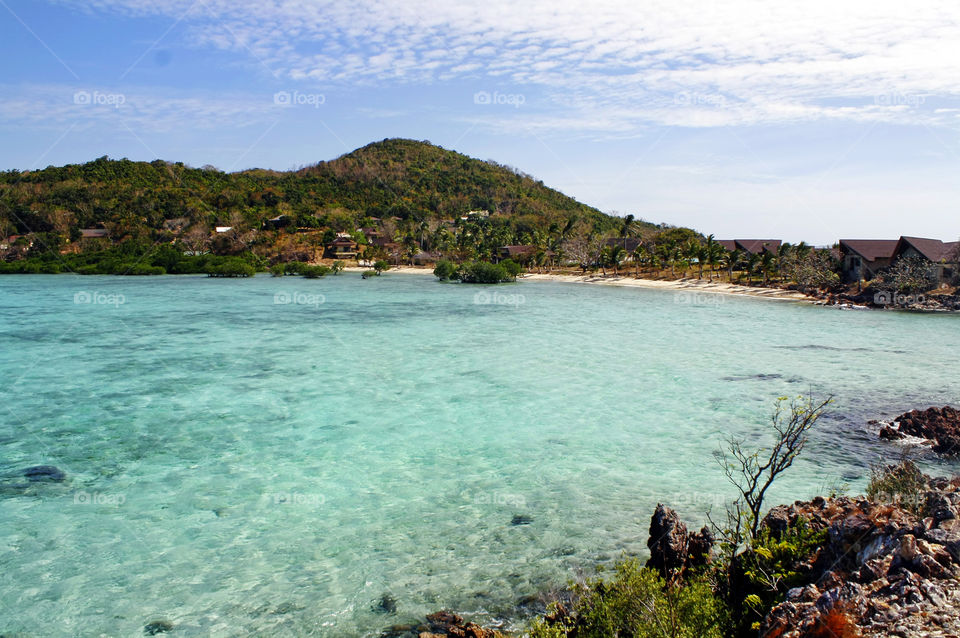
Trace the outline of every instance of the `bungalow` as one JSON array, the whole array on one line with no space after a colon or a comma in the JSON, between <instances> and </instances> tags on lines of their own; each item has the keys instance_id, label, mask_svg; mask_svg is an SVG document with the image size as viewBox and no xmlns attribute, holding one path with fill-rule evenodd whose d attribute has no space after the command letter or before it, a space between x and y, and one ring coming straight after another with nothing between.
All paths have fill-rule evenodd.
<instances>
[{"instance_id":1,"label":"bungalow","mask_svg":"<svg viewBox=\"0 0 960 638\"><path fill-rule=\"evenodd\" d=\"M628 260L630 259L633 253L643 242L643 240L639 238L627 237L622 237L620 238L609 238L605 240L605 245L611 247L616 246L620 246L626 251Z\"/></svg>"},{"instance_id":2,"label":"bungalow","mask_svg":"<svg viewBox=\"0 0 960 638\"><path fill-rule=\"evenodd\" d=\"M953 278L958 271L958 261L960 261L960 242L945 242L935 239L922 238L901 236L893 252L892 263L903 257L918 256L932 263L936 269L936 276L938 283L942 284Z\"/></svg>"},{"instance_id":3,"label":"bungalow","mask_svg":"<svg viewBox=\"0 0 960 638\"><path fill-rule=\"evenodd\" d=\"M767 252L776 255L782 244L782 240L762 239L736 239L735 242L736 248L748 254L753 255L761 254Z\"/></svg>"},{"instance_id":4,"label":"bungalow","mask_svg":"<svg viewBox=\"0 0 960 638\"><path fill-rule=\"evenodd\" d=\"M327 245L327 252L329 257L336 259L356 259L358 252L358 243L347 233L338 233L335 239Z\"/></svg>"},{"instance_id":5,"label":"bungalow","mask_svg":"<svg viewBox=\"0 0 960 638\"><path fill-rule=\"evenodd\" d=\"M499 259L511 259L519 263L529 261L538 251L537 246L531 245L509 245L500 247L498 255Z\"/></svg>"},{"instance_id":6,"label":"bungalow","mask_svg":"<svg viewBox=\"0 0 960 638\"><path fill-rule=\"evenodd\" d=\"M844 282L866 281L874 278L880 271L891 265L899 240L841 240L839 242L839 259L841 263L841 277Z\"/></svg>"},{"instance_id":7,"label":"bungalow","mask_svg":"<svg viewBox=\"0 0 960 638\"><path fill-rule=\"evenodd\" d=\"M215 228L215 232L219 234L227 233L228 232L232 230L234 228L231 226L216 226Z\"/></svg>"},{"instance_id":8,"label":"bungalow","mask_svg":"<svg viewBox=\"0 0 960 638\"><path fill-rule=\"evenodd\" d=\"M99 228L90 228L86 229L80 229L82 239L99 238L107 238L109 233L107 229Z\"/></svg>"}]
</instances>

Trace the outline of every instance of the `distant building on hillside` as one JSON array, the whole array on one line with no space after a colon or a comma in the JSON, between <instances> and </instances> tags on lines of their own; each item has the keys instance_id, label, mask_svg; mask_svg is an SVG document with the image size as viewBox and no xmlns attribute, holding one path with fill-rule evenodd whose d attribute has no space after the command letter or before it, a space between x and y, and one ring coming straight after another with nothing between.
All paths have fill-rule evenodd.
<instances>
[{"instance_id":1,"label":"distant building on hillside","mask_svg":"<svg viewBox=\"0 0 960 638\"><path fill-rule=\"evenodd\" d=\"M531 245L507 245L499 248L498 256L500 260L509 258L519 263L523 263L530 260L538 251L537 246Z\"/></svg>"},{"instance_id":2,"label":"distant building on hillside","mask_svg":"<svg viewBox=\"0 0 960 638\"><path fill-rule=\"evenodd\" d=\"M82 239L99 238L104 238L108 237L109 233L107 229L101 228L90 228L86 229L80 229Z\"/></svg>"},{"instance_id":3,"label":"distant building on hillside","mask_svg":"<svg viewBox=\"0 0 960 638\"><path fill-rule=\"evenodd\" d=\"M630 259L634 251L643 243L643 239L632 237L613 237L605 239L605 245L611 247L616 246L620 246L626 251L628 260Z\"/></svg>"},{"instance_id":4,"label":"distant building on hillside","mask_svg":"<svg viewBox=\"0 0 960 638\"><path fill-rule=\"evenodd\" d=\"M334 259L356 259L358 252L358 243L347 233L338 233L335 239L326 246L327 256Z\"/></svg>"},{"instance_id":5,"label":"distant building on hillside","mask_svg":"<svg viewBox=\"0 0 960 638\"><path fill-rule=\"evenodd\" d=\"M231 226L216 226L215 228L215 232L219 234L222 234L230 231L234 228Z\"/></svg>"},{"instance_id":6,"label":"distant building on hillside","mask_svg":"<svg viewBox=\"0 0 960 638\"><path fill-rule=\"evenodd\" d=\"M882 270L891 265L899 240L867 240L841 239L839 243L839 257L841 264L841 277L844 282L866 281L872 279Z\"/></svg>"}]
</instances>

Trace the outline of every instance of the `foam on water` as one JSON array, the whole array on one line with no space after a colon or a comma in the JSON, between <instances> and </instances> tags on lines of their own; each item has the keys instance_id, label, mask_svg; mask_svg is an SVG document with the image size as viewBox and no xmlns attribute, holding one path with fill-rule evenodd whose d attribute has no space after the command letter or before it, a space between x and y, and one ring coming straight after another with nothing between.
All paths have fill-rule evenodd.
<instances>
[{"instance_id":1,"label":"foam on water","mask_svg":"<svg viewBox=\"0 0 960 638\"><path fill-rule=\"evenodd\" d=\"M479 288L396 274L368 280L348 274L321 280L21 276L0 278L0 509L0 632L36 636L140 635L146 622L163 618L178 626L178 635L366 635L445 607L492 616L507 614L519 598L567 581L576 570L644 550L649 516L657 501L670 503L693 522L732 496L710 454L727 434L760 444L774 398L782 395L835 393L836 402L805 455L772 495L775 501L806 497L837 481L862 489L870 460L896 449L874 439L864 426L868 418L889 418L907 409L956 402L960 321L956 316L840 311L787 302L698 295L695 305L669 292L540 282L497 287L506 296L475 299ZM39 463L55 465L69 473L64 483L25 482L19 472ZM384 593L397 599L395 615L375 609ZM955 469L944 462L931 462L935 472Z\"/></svg>"}]
</instances>

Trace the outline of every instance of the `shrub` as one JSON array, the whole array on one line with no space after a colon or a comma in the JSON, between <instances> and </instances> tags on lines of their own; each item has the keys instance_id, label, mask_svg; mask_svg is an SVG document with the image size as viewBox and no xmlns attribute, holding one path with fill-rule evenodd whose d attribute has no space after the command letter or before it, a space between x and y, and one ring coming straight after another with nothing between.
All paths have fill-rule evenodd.
<instances>
[{"instance_id":1,"label":"shrub","mask_svg":"<svg viewBox=\"0 0 960 638\"><path fill-rule=\"evenodd\" d=\"M870 500L899 505L919 517L922 513L925 501L924 493L927 488L927 483L921 471L911 459L904 459L895 465L881 466L871 466L871 478L866 491L866 495Z\"/></svg>"},{"instance_id":2,"label":"shrub","mask_svg":"<svg viewBox=\"0 0 960 638\"><path fill-rule=\"evenodd\" d=\"M378 260L373 264L373 268L378 275L385 271L390 269L389 263L383 260Z\"/></svg>"},{"instance_id":3,"label":"shrub","mask_svg":"<svg viewBox=\"0 0 960 638\"><path fill-rule=\"evenodd\" d=\"M802 566L827 540L827 529L813 531L802 517L777 536L765 527L761 528L746 551L736 557L737 570L742 577L735 580L734 592L743 602L733 610L737 613L742 636L755 631L770 609L784 600L786 592L792 588L804 584L806 575ZM731 600L734 605L739 601Z\"/></svg>"},{"instance_id":4,"label":"shrub","mask_svg":"<svg viewBox=\"0 0 960 638\"><path fill-rule=\"evenodd\" d=\"M271 276L276 277L280 277L284 276L285 272L285 268L284 264L276 264L270 267L270 272Z\"/></svg>"},{"instance_id":5,"label":"shrub","mask_svg":"<svg viewBox=\"0 0 960 638\"><path fill-rule=\"evenodd\" d=\"M513 279L514 279L519 275L524 272L524 268L519 264L508 258L500 262L500 264Z\"/></svg>"},{"instance_id":6,"label":"shrub","mask_svg":"<svg viewBox=\"0 0 960 638\"><path fill-rule=\"evenodd\" d=\"M493 284L510 281L515 279L502 265L481 261L477 261L464 265L459 272L459 278L461 282L466 283Z\"/></svg>"},{"instance_id":7,"label":"shrub","mask_svg":"<svg viewBox=\"0 0 960 638\"><path fill-rule=\"evenodd\" d=\"M331 270L329 267L321 265L314 266L304 266L300 268L301 274L306 278L314 279L326 276Z\"/></svg>"},{"instance_id":8,"label":"shrub","mask_svg":"<svg viewBox=\"0 0 960 638\"><path fill-rule=\"evenodd\" d=\"M206 265L206 273L212 277L252 277L256 272L255 268L241 259L237 258L232 258Z\"/></svg>"},{"instance_id":9,"label":"shrub","mask_svg":"<svg viewBox=\"0 0 960 638\"><path fill-rule=\"evenodd\" d=\"M637 638L721 638L727 625L725 607L704 579L693 579L682 585L668 585L655 570L642 567L637 559L630 559L617 565L615 574L610 581L596 580L575 587L575 600L569 613L554 613L535 622L530 633L531 638L558 638L566 636L581 638L606 638L612 636L631 636Z\"/></svg>"},{"instance_id":10,"label":"shrub","mask_svg":"<svg viewBox=\"0 0 960 638\"><path fill-rule=\"evenodd\" d=\"M344 270L345 265L344 261L340 260L335 260L331 267L331 272L335 275L337 275Z\"/></svg>"},{"instance_id":11,"label":"shrub","mask_svg":"<svg viewBox=\"0 0 960 638\"><path fill-rule=\"evenodd\" d=\"M367 279L374 276L378 276L380 273L374 270L366 270L368 271L363 271L361 274L362 279Z\"/></svg>"},{"instance_id":12,"label":"shrub","mask_svg":"<svg viewBox=\"0 0 960 638\"><path fill-rule=\"evenodd\" d=\"M284 265L284 270L285 274L290 275L299 275L303 274L303 269L309 267L305 262L293 261L294 262L289 262Z\"/></svg>"},{"instance_id":13,"label":"shrub","mask_svg":"<svg viewBox=\"0 0 960 638\"><path fill-rule=\"evenodd\" d=\"M457 266L451 261L442 259L438 261L433 272L433 273L439 280L444 281L456 278L457 272Z\"/></svg>"}]
</instances>

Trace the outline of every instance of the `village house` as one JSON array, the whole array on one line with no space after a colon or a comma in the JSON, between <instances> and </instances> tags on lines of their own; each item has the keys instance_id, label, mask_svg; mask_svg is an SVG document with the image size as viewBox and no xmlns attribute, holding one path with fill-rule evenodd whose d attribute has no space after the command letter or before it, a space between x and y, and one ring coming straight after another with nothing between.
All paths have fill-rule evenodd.
<instances>
[{"instance_id":1,"label":"village house","mask_svg":"<svg viewBox=\"0 0 960 638\"><path fill-rule=\"evenodd\" d=\"M89 228L85 229L80 229L81 239L104 238L108 237L109 233L107 229L101 228Z\"/></svg>"},{"instance_id":2,"label":"village house","mask_svg":"<svg viewBox=\"0 0 960 638\"><path fill-rule=\"evenodd\" d=\"M892 263L899 240L885 240L841 239L839 243L839 257L841 264L841 279L846 283L861 281L867 281L874 278L881 270L889 267Z\"/></svg>"},{"instance_id":3,"label":"village house","mask_svg":"<svg viewBox=\"0 0 960 638\"><path fill-rule=\"evenodd\" d=\"M327 256L334 259L355 259L358 254L358 243L353 239L349 233L337 233L335 239L327 245Z\"/></svg>"}]
</instances>

